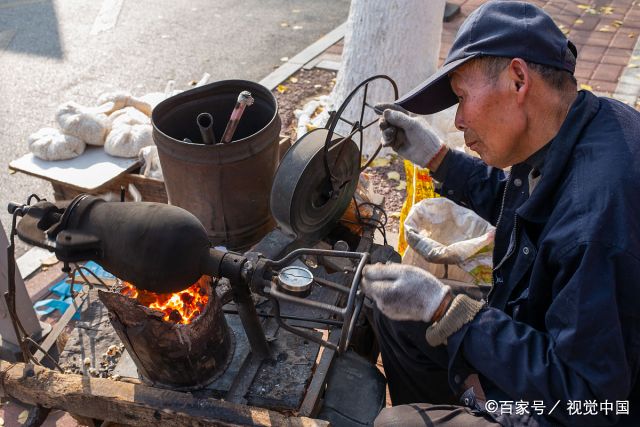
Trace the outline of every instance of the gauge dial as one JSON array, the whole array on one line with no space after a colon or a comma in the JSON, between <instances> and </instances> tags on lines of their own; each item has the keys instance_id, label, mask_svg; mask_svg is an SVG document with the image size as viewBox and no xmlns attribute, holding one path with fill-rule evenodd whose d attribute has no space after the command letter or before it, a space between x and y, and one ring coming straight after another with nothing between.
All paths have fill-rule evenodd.
<instances>
[{"instance_id":1,"label":"gauge dial","mask_svg":"<svg viewBox=\"0 0 640 427\"><path fill-rule=\"evenodd\" d=\"M278 283L282 289L290 293L301 294L308 293L313 282L313 274L306 268L295 266L290 266L282 269L278 275Z\"/></svg>"}]
</instances>

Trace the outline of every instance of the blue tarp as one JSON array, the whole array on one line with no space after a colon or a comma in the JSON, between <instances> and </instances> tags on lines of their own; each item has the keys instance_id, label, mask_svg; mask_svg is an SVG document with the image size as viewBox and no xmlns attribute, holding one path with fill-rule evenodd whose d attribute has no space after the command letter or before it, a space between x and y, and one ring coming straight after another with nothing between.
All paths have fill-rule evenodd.
<instances>
[{"instance_id":1,"label":"blue tarp","mask_svg":"<svg viewBox=\"0 0 640 427\"><path fill-rule=\"evenodd\" d=\"M63 314L73 301L71 297L71 285L64 279L50 287L50 291L60 298L51 298L39 301L34 304L37 315L41 316L49 314L58 309ZM99 278L106 279L112 279L116 277L107 272L100 266L91 260L83 266L95 273ZM74 291L78 292L82 290L82 285L78 284L74 284ZM74 320L80 320L80 313L78 310L73 317ZM81 280L81 276L76 272L76 280ZM86 277L91 273L84 272ZM44 309L40 310L41 307L45 307Z\"/></svg>"}]
</instances>

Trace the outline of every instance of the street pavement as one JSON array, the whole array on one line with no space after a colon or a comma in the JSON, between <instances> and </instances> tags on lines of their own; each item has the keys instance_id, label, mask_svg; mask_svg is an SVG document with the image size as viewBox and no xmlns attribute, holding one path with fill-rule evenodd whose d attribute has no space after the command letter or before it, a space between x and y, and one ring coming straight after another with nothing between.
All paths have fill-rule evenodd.
<instances>
[{"instance_id":1,"label":"street pavement","mask_svg":"<svg viewBox=\"0 0 640 427\"><path fill-rule=\"evenodd\" d=\"M63 102L74 101L84 105L94 105L98 96L104 92L119 89L130 91L135 95L164 90L168 80L175 80L175 89L187 89L190 82L199 80L205 72L211 75L210 81L235 78L259 81L281 64L283 59L291 57L345 21L349 10L349 0L218 0L214 1L200 0L102 0L98 1L0 0L0 218L7 233L12 219L5 210L9 201L23 201L33 192L52 200L52 191L49 183L20 173L9 174L8 163L27 153L27 136L45 126L55 126L54 114L57 106ZM21 243L18 248L18 255L28 249Z\"/></svg>"}]
</instances>

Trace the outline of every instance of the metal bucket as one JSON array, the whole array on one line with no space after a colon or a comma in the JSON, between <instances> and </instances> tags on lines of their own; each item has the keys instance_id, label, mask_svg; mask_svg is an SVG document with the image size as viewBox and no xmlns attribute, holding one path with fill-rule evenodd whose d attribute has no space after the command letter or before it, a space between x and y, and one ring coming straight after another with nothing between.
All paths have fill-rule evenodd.
<instances>
[{"instance_id":1,"label":"metal bucket","mask_svg":"<svg viewBox=\"0 0 640 427\"><path fill-rule=\"evenodd\" d=\"M163 101L154 108L152 115L153 137L157 146L164 177L169 203L187 209L203 223L212 244L225 246L233 250L244 250L256 243L274 227L269 205L270 193L274 175L278 164L278 143L281 126L276 99L266 88L254 82L238 80L227 80L217 82L184 92ZM239 93L244 90L250 91L255 101L252 106L247 107L236 131L232 142L227 144L206 145L199 143L201 139L196 119L199 113L208 112L213 116L215 137L220 140ZM186 137L194 143L183 142Z\"/></svg>"}]
</instances>

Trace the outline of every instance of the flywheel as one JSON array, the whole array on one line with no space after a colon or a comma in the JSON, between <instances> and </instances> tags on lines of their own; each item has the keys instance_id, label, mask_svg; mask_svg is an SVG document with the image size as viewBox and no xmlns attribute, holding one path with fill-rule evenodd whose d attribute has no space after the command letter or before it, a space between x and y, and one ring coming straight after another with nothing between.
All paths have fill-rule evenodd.
<instances>
[{"instance_id":1,"label":"flywheel","mask_svg":"<svg viewBox=\"0 0 640 427\"><path fill-rule=\"evenodd\" d=\"M330 177L325 166L325 144L329 130L320 127L304 135L286 153L279 166L275 176L270 198L271 211L276 221L282 230L295 235L298 239L309 242L322 238L342 215L349 205L356 188L360 171L360 159L358 146L350 139L345 139L335 133L334 141L328 150L326 160L331 166Z\"/></svg>"}]
</instances>

